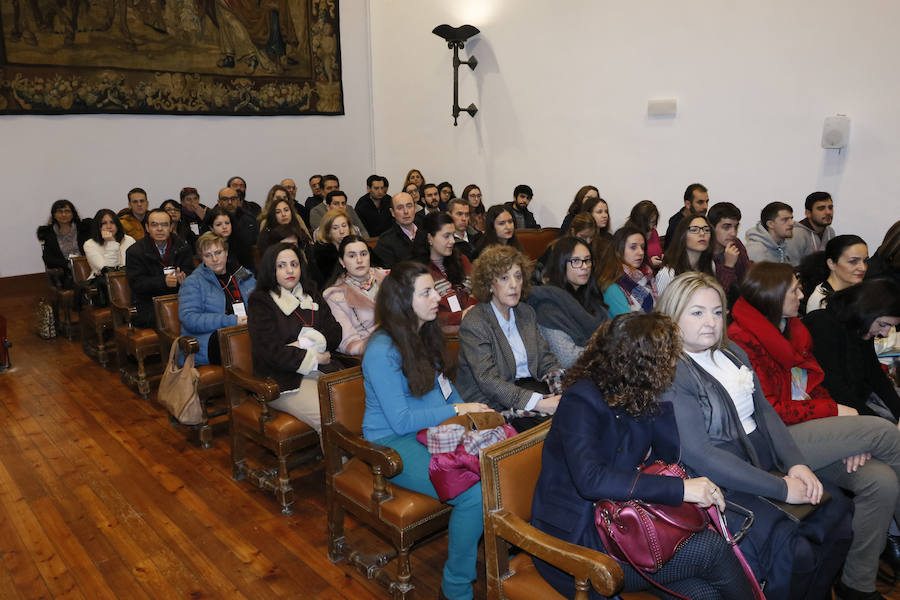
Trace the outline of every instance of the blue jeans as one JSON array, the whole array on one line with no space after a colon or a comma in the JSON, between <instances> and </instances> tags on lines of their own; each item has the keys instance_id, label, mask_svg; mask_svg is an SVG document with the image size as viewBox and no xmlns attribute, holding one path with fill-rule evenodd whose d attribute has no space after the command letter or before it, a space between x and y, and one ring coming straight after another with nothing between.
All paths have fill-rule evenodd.
<instances>
[{"instance_id":1,"label":"blue jeans","mask_svg":"<svg viewBox=\"0 0 900 600\"><path fill-rule=\"evenodd\" d=\"M483 532L482 494L480 482L446 503L453 506L449 522L448 541L448 556L443 569L442 591L449 600L470 600L473 596L472 581L476 580L476 569L478 544ZM415 439L415 434L390 435L375 442L393 448L400 456L403 462L403 471L389 480L394 484L437 499L437 494L430 480L428 471L431 456L426 447Z\"/></svg>"}]
</instances>

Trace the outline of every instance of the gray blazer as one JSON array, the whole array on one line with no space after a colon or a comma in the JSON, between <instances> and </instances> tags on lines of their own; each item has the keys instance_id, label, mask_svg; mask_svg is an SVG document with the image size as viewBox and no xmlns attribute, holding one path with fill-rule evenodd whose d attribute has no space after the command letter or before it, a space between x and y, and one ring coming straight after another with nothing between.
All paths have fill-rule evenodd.
<instances>
[{"instance_id":1,"label":"gray blazer","mask_svg":"<svg viewBox=\"0 0 900 600\"><path fill-rule=\"evenodd\" d=\"M480 302L471 309L462 320L460 328L459 370L455 384L460 394L466 402L482 402L499 411L511 408L523 409L532 396L532 392L514 385L516 377L515 360L510 346L489 303ZM514 309L517 328L527 351L529 372L536 379L542 379L550 370L562 368L539 332L534 309L522 300Z\"/></svg>"}]
</instances>

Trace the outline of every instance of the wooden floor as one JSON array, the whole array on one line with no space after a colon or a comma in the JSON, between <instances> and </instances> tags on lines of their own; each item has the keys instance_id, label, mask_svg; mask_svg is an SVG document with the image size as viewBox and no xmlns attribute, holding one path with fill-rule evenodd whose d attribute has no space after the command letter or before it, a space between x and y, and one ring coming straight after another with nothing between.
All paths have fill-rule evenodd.
<instances>
[{"instance_id":1,"label":"wooden floor","mask_svg":"<svg viewBox=\"0 0 900 600\"><path fill-rule=\"evenodd\" d=\"M297 495L293 516L283 517L274 498L244 482L233 482L226 433L217 434L212 450L204 450L168 423L167 415L153 400L144 401L122 384L113 369L105 370L82 353L79 341L40 340L30 328L36 298L26 291L12 297L0 289L0 313L9 319L13 369L0 374L0 599L205 598L308 598L361 600L390 598L382 587L341 564L332 564L327 557L323 472L321 462L301 470L293 482ZM414 598L436 598L446 543L446 536L413 552ZM348 536L375 550L380 541L348 518ZM483 598L483 583L479 582L475 594Z\"/></svg>"},{"instance_id":2,"label":"wooden floor","mask_svg":"<svg viewBox=\"0 0 900 600\"><path fill-rule=\"evenodd\" d=\"M82 353L79 341L41 340L31 331L32 313L42 286L18 286L11 292L0 283L0 313L9 319L13 369L0 373L0 599L167 599L246 598L256 600L280 598L369 600L390 598L383 588L341 564L327 560L323 470L320 462L300 470L293 482L297 494L292 517L284 517L272 495L261 492L245 482L233 482L225 432L217 434L212 450L204 450L169 424L166 413L152 400L144 401L122 384L113 368L105 370ZM445 536L413 552L414 599L436 598L446 546ZM348 536L373 550L383 546L371 533L348 518ZM878 589L890 599L900 600L900 591L880 582ZM483 566L475 587L476 598L484 598Z\"/></svg>"}]
</instances>

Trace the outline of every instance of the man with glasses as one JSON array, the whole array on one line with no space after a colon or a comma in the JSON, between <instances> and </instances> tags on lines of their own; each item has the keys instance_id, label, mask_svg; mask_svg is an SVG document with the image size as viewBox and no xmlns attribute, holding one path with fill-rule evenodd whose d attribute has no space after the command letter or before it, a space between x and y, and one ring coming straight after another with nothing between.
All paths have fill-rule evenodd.
<instances>
[{"instance_id":1,"label":"man with glasses","mask_svg":"<svg viewBox=\"0 0 900 600\"><path fill-rule=\"evenodd\" d=\"M668 246L676 228L682 219L691 214L706 215L709 201L708 189L703 185L699 183L693 183L688 186L684 193L684 207L674 214L669 220L665 236L663 249L665 250Z\"/></svg>"},{"instance_id":2,"label":"man with glasses","mask_svg":"<svg viewBox=\"0 0 900 600\"><path fill-rule=\"evenodd\" d=\"M155 328L155 317L152 300L156 296L176 293L180 285L193 269L193 252L186 242L172 233L171 218L164 209L154 209L146 215L146 235L126 250L126 277L131 290L131 297L137 313L132 322L136 327Z\"/></svg>"},{"instance_id":3,"label":"man with glasses","mask_svg":"<svg viewBox=\"0 0 900 600\"><path fill-rule=\"evenodd\" d=\"M220 190L218 194L218 204L230 217L232 229L232 241L230 245L234 251L235 256L246 268L252 268L252 260L248 257L249 251L255 245L258 238L258 227L257 220L241 206L241 201L238 191L231 187L227 187Z\"/></svg>"},{"instance_id":4,"label":"man with glasses","mask_svg":"<svg viewBox=\"0 0 900 600\"><path fill-rule=\"evenodd\" d=\"M143 222L149 206L147 194L144 189L137 187L129 191L127 195L128 207L118 213L119 218L125 232L137 241L144 237L144 226Z\"/></svg>"},{"instance_id":5,"label":"man with glasses","mask_svg":"<svg viewBox=\"0 0 900 600\"><path fill-rule=\"evenodd\" d=\"M321 187L322 175L318 174L314 174L309 179L309 186L312 195L306 198L305 205L307 211L311 211L316 205L324 201Z\"/></svg>"},{"instance_id":6,"label":"man with glasses","mask_svg":"<svg viewBox=\"0 0 900 600\"><path fill-rule=\"evenodd\" d=\"M258 217L261 211L261 206L257 203L247 200L246 195L247 185L245 179L239 176L234 176L228 179L227 187L230 187L238 192L240 201L239 205L254 218Z\"/></svg>"}]
</instances>

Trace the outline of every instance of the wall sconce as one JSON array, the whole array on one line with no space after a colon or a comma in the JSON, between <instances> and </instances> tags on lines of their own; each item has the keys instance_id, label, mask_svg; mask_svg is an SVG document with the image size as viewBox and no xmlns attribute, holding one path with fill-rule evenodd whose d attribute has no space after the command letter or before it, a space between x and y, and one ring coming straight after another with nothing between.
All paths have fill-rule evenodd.
<instances>
[{"instance_id":1,"label":"wall sconce","mask_svg":"<svg viewBox=\"0 0 900 600\"><path fill-rule=\"evenodd\" d=\"M472 103L464 109L459 106L458 93L458 73L460 64L467 64L473 72L478 63L474 55L465 61L460 60L458 52L469 38L480 33L479 29L471 25L463 25L459 27L452 27L446 24L442 24L433 29L433 33L447 41L448 47L454 50L453 58L454 80L453 101L452 112L454 119L454 126L457 126L457 119L460 112L466 112L473 117L477 112L477 107Z\"/></svg>"}]
</instances>

